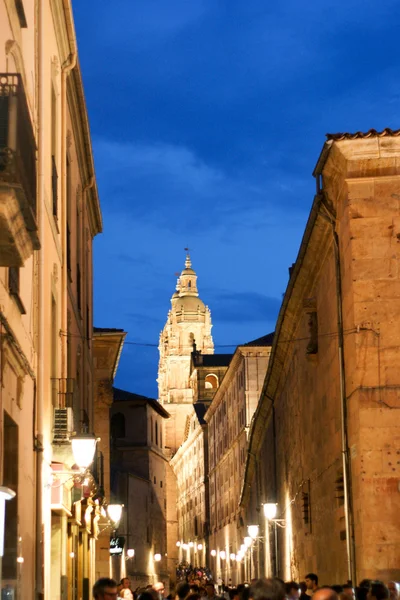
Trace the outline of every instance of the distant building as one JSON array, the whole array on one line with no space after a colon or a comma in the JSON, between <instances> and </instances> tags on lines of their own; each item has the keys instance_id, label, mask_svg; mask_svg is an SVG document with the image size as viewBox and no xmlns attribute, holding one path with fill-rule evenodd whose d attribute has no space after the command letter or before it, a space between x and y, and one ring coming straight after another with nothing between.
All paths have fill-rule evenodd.
<instances>
[{"instance_id":1,"label":"distant building","mask_svg":"<svg viewBox=\"0 0 400 600\"><path fill-rule=\"evenodd\" d=\"M268 364L274 334L269 334L242 346L238 346L224 376L204 417L208 427L208 466L210 522L209 551L211 555L210 566L215 577L220 577L225 581L232 580L233 584L249 580L258 574L255 555L250 559L247 553L242 561L237 560L238 553L248 533L239 511L239 503L248 445L248 432L251 421L258 404Z\"/></svg>"},{"instance_id":2,"label":"distant building","mask_svg":"<svg viewBox=\"0 0 400 600\"><path fill-rule=\"evenodd\" d=\"M121 577L125 574L130 577L134 588L154 583L160 580L168 581L166 554L167 550L166 509L166 473L167 461L165 454L164 421L169 418L169 414L157 400L114 388L110 414L111 454L111 489L115 499L124 504L123 516L117 534L125 538L124 552L121 558L116 557L112 558L114 576ZM130 558L126 552L130 549L135 551L134 557Z\"/></svg>"},{"instance_id":3,"label":"distant building","mask_svg":"<svg viewBox=\"0 0 400 600\"><path fill-rule=\"evenodd\" d=\"M254 416L241 495L241 510L260 525L259 547L266 574L276 574L285 580L300 580L309 571L317 572L322 582L343 582L350 578L354 585L366 577L386 581L400 579L399 471L400 310L399 259L400 221L400 132L387 129L381 132L329 135L314 172L317 182L317 191L296 262L292 271L278 319L271 357L260 404ZM263 517L263 503L276 503L281 528Z\"/></svg>"},{"instance_id":4,"label":"distant building","mask_svg":"<svg viewBox=\"0 0 400 600\"><path fill-rule=\"evenodd\" d=\"M102 467L101 472L102 477L100 483L99 496L109 502L111 497L110 480L110 411L113 401L113 383L120 358L126 333L120 329L94 327L93 340L94 384L94 428L99 438L97 446L98 450L101 454ZM96 545L95 579L110 576L110 530L107 526L107 519L103 512L99 521L99 531L97 536Z\"/></svg>"},{"instance_id":5,"label":"distant building","mask_svg":"<svg viewBox=\"0 0 400 600\"><path fill-rule=\"evenodd\" d=\"M170 460L185 439L185 430L188 416L192 415L195 390L194 381L191 381L191 365L194 343L201 354L213 354L214 349L211 331L212 326L210 310L199 297L197 286L197 276L192 267L190 256L187 254L185 265L178 280L177 287L171 299L171 308L168 313L167 321L160 335L159 348L160 355L158 376L159 399L168 411L170 418L165 425L165 453ZM176 567L178 563L178 550L177 483L174 472L169 465L167 471L167 545L168 565L171 581L174 581Z\"/></svg>"},{"instance_id":6,"label":"distant building","mask_svg":"<svg viewBox=\"0 0 400 600\"><path fill-rule=\"evenodd\" d=\"M184 440L170 462L177 479L177 495L178 545L179 563L184 561L196 566L208 566L210 562L209 549L209 508L208 475L208 445L207 426L204 416L228 368L232 355L228 354L203 355L196 349L192 354L190 384L193 390L194 403L186 421Z\"/></svg>"}]
</instances>

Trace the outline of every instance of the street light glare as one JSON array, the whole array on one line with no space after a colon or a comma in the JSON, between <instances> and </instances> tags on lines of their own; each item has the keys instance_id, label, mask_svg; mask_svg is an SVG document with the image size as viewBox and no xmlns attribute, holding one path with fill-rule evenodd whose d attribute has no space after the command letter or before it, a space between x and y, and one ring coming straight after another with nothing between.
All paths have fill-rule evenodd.
<instances>
[{"instance_id":1,"label":"street light glare","mask_svg":"<svg viewBox=\"0 0 400 600\"><path fill-rule=\"evenodd\" d=\"M249 536L253 539L254 539L258 536L259 530L259 526L257 525L249 525L247 528Z\"/></svg>"},{"instance_id":2,"label":"street light glare","mask_svg":"<svg viewBox=\"0 0 400 600\"><path fill-rule=\"evenodd\" d=\"M275 503L267 503L263 505L264 516L265 516L267 520L271 520L275 519L277 512L277 504Z\"/></svg>"}]
</instances>

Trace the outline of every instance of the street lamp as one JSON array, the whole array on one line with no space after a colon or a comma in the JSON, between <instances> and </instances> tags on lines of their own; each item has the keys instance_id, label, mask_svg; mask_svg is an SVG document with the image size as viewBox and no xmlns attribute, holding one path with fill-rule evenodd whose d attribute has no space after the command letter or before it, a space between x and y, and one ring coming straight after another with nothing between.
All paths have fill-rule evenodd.
<instances>
[{"instance_id":1,"label":"street lamp","mask_svg":"<svg viewBox=\"0 0 400 600\"><path fill-rule=\"evenodd\" d=\"M132 558L135 556L135 550L133 549L128 549L127 552L127 557L131 559Z\"/></svg>"},{"instance_id":2,"label":"street lamp","mask_svg":"<svg viewBox=\"0 0 400 600\"><path fill-rule=\"evenodd\" d=\"M154 561L156 562L160 562L162 558L161 554L160 553L156 553L154 556Z\"/></svg>"},{"instance_id":3,"label":"street lamp","mask_svg":"<svg viewBox=\"0 0 400 600\"><path fill-rule=\"evenodd\" d=\"M211 556L215 557L217 553L215 549L212 549L210 553L211 555Z\"/></svg>"},{"instance_id":4,"label":"street lamp","mask_svg":"<svg viewBox=\"0 0 400 600\"><path fill-rule=\"evenodd\" d=\"M265 516L267 520L271 521L275 519L277 512L277 504L275 503L265 503L263 506L264 516Z\"/></svg>"},{"instance_id":5,"label":"street lamp","mask_svg":"<svg viewBox=\"0 0 400 600\"><path fill-rule=\"evenodd\" d=\"M275 576L278 576L279 570L278 542L277 525L281 528L286 528L286 519L278 519L276 518L278 507L277 503L265 503L263 506L264 515L268 523L274 526L274 536L275 558Z\"/></svg>"},{"instance_id":6,"label":"street lamp","mask_svg":"<svg viewBox=\"0 0 400 600\"><path fill-rule=\"evenodd\" d=\"M203 546L201 543L197 545L197 549L200 550L202 550Z\"/></svg>"},{"instance_id":7,"label":"street lamp","mask_svg":"<svg viewBox=\"0 0 400 600\"><path fill-rule=\"evenodd\" d=\"M225 560L226 558L226 552L222 550L223 551L220 551L219 555L220 553L220 556L221 560Z\"/></svg>"},{"instance_id":8,"label":"street lamp","mask_svg":"<svg viewBox=\"0 0 400 600\"><path fill-rule=\"evenodd\" d=\"M249 548L252 544L253 539L249 536L246 536L244 539L244 545L247 547L245 548Z\"/></svg>"},{"instance_id":9,"label":"street lamp","mask_svg":"<svg viewBox=\"0 0 400 600\"><path fill-rule=\"evenodd\" d=\"M249 536L253 539L257 538L259 533L259 526L257 525L249 525L247 528Z\"/></svg>"},{"instance_id":10,"label":"street lamp","mask_svg":"<svg viewBox=\"0 0 400 600\"><path fill-rule=\"evenodd\" d=\"M93 461L97 442L98 438L91 434L82 433L77 435L72 438L72 449L74 460L77 466L83 471L87 469Z\"/></svg>"},{"instance_id":11,"label":"street lamp","mask_svg":"<svg viewBox=\"0 0 400 600\"><path fill-rule=\"evenodd\" d=\"M178 548L181 546L181 542L179 541L178 542L177 540L176 545Z\"/></svg>"},{"instance_id":12,"label":"street lamp","mask_svg":"<svg viewBox=\"0 0 400 600\"><path fill-rule=\"evenodd\" d=\"M109 504L107 507L107 513L110 520L115 530L118 528L119 523L121 519L123 506L122 504Z\"/></svg>"}]
</instances>

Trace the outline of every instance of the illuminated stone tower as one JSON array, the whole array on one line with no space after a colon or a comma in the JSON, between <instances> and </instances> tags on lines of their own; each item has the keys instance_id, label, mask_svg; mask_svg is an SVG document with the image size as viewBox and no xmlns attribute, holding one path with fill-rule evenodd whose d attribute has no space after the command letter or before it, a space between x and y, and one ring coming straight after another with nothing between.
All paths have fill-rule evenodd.
<instances>
[{"instance_id":1,"label":"illuminated stone tower","mask_svg":"<svg viewBox=\"0 0 400 600\"><path fill-rule=\"evenodd\" d=\"M171 459L183 441L187 419L191 411L194 398L193 391L190 386L190 377L191 355L195 346L203 354L214 354L214 348L211 333L212 324L210 310L199 298L196 273L192 268L190 255L187 254L184 268L178 280L176 290L171 299L171 305L165 326L160 335L159 348L160 354L158 376L159 399L171 416L165 423L165 454L167 459ZM169 463L166 469L166 508L167 530L167 563L171 586L175 584L176 567L178 563L178 549L176 545L178 538L177 499L177 481L172 467Z\"/></svg>"},{"instance_id":2,"label":"illuminated stone tower","mask_svg":"<svg viewBox=\"0 0 400 600\"><path fill-rule=\"evenodd\" d=\"M193 401L193 391L189 385L191 356L195 342L197 350L204 354L214 354L214 347L211 332L212 327L210 310L199 297L197 286L197 276L191 265L190 255L187 254L184 268L178 280L176 290L171 299L171 305L165 326L160 335L159 348L160 356L158 374L159 399L171 416L166 425L166 451L173 454L183 441L186 419Z\"/></svg>"}]
</instances>

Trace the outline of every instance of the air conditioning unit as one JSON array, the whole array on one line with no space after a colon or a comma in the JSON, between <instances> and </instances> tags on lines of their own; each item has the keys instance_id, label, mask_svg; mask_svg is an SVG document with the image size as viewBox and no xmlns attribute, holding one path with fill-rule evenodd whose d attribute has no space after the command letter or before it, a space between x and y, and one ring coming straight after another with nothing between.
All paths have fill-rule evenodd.
<instances>
[{"instance_id":1,"label":"air conditioning unit","mask_svg":"<svg viewBox=\"0 0 400 600\"><path fill-rule=\"evenodd\" d=\"M74 427L73 410L70 406L66 408L54 408L54 417L53 438L53 442L64 442L69 440L71 435L74 431Z\"/></svg>"}]
</instances>

